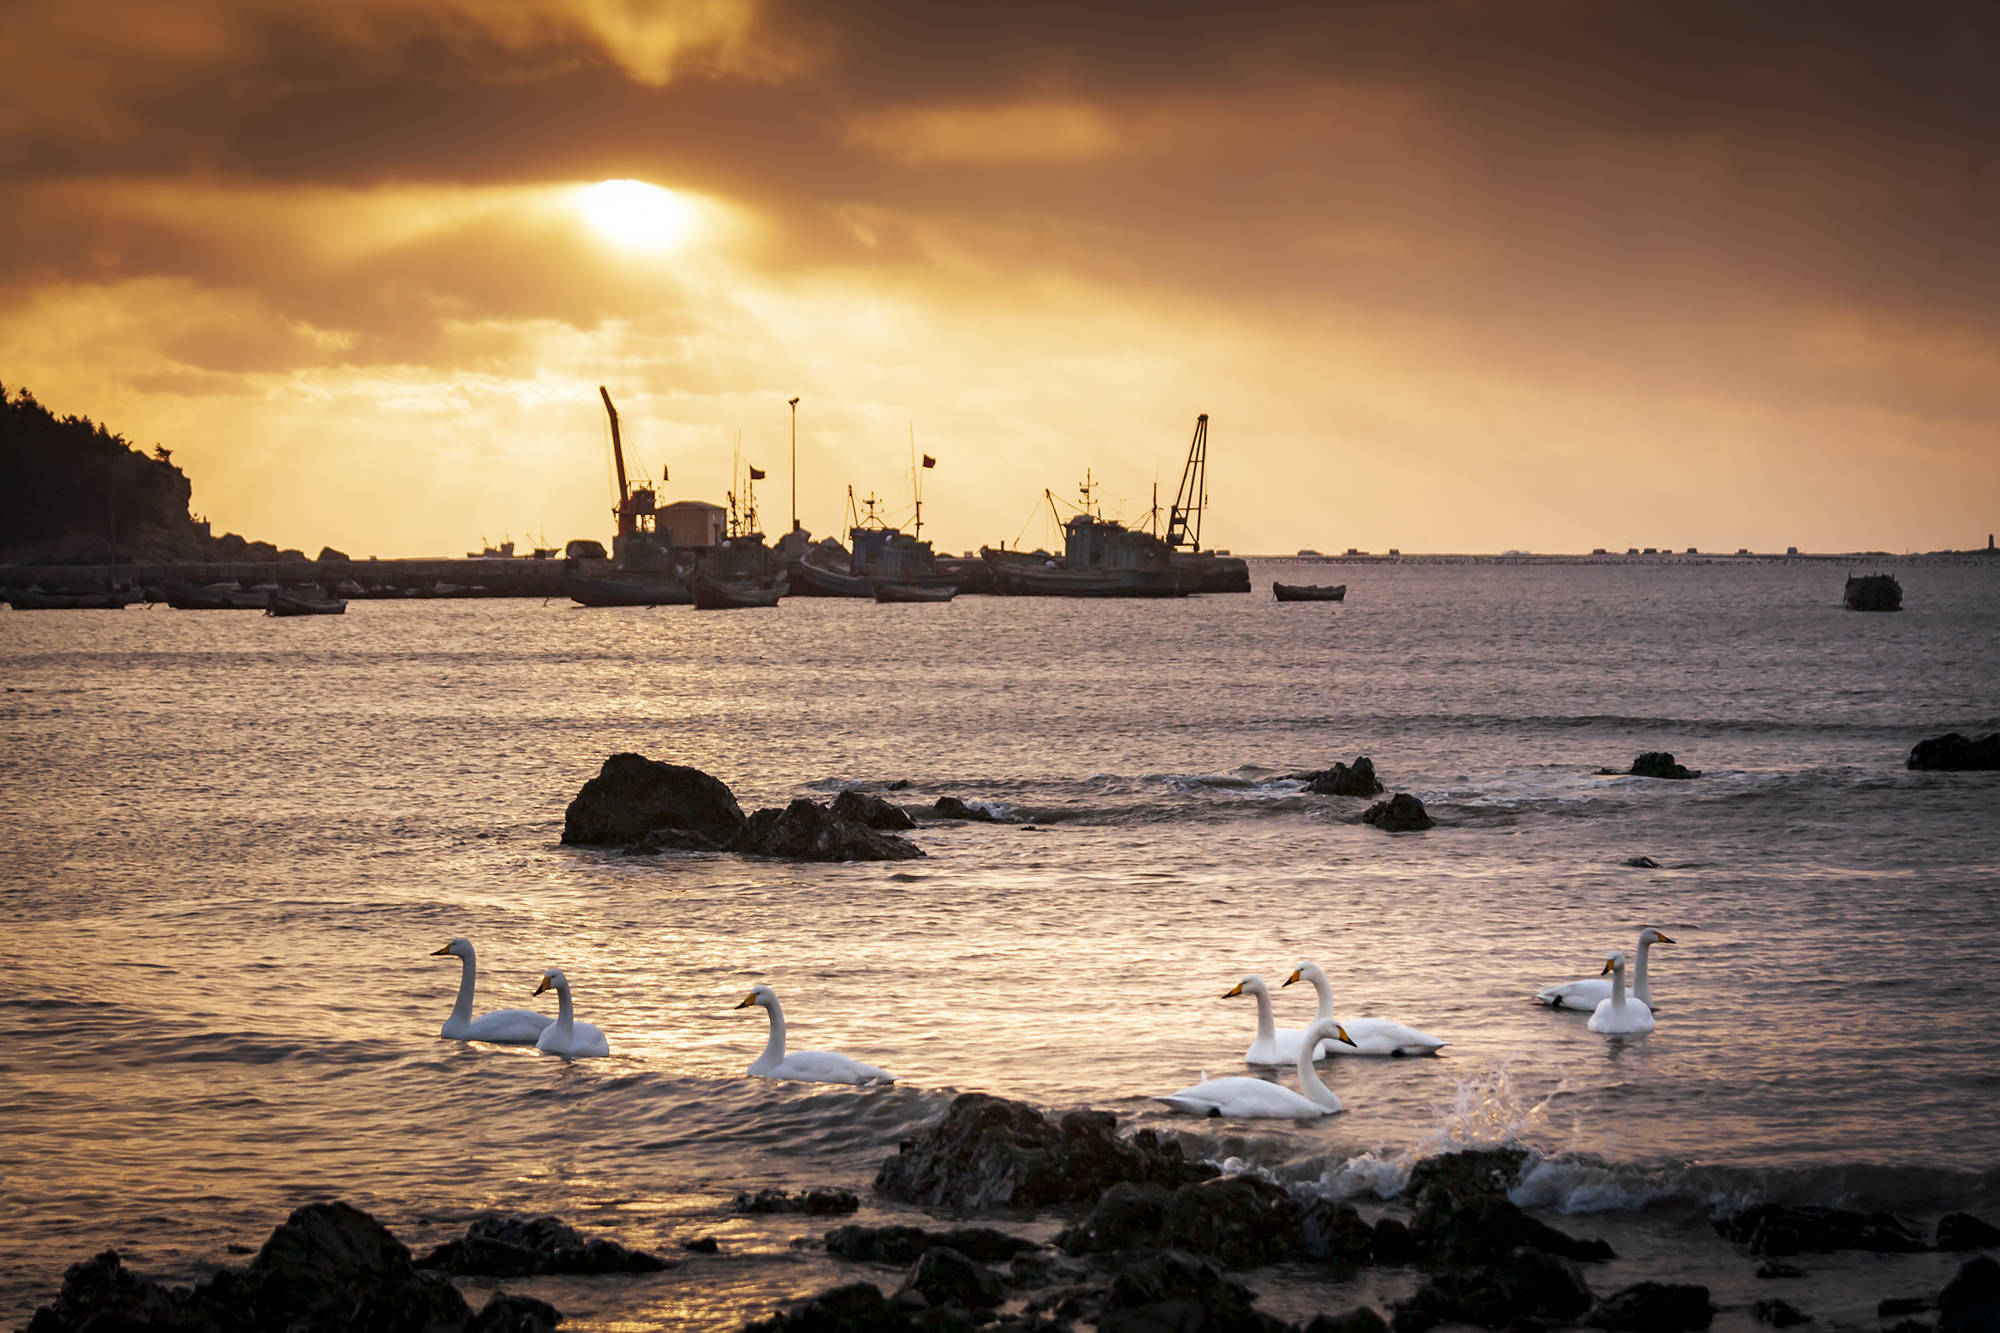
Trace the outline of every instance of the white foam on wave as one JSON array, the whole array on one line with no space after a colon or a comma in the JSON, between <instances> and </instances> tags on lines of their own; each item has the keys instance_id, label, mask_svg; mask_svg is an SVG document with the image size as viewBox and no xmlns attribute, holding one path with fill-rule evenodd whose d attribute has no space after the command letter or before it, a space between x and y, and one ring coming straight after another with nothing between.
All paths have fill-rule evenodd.
<instances>
[{"instance_id":1,"label":"white foam on wave","mask_svg":"<svg viewBox=\"0 0 2000 1333\"><path fill-rule=\"evenodd\" d=\"M1318 1180L1318 1190L1333 1199L1366 1195L1387 1199L1400 1194L1416 1161L1460 1150L1522 1147L1537 1155L1533 1140L1548 1141L1550 1103L1555 1094L1536 1100L1522 1090L1507 1062L1480 1076L1456 1081L1453 1099L1436 1107L1437 1121L1413 1146L1397 1153L1370 1151L1329 1166Z\"/></svg>"}]
</instances>

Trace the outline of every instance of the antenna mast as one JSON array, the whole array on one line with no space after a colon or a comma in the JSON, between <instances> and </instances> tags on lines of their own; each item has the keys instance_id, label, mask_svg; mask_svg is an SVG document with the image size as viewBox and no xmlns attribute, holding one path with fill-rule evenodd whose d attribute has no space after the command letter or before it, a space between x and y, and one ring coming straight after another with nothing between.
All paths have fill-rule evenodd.
<instances>
[{"instance_id":1,"label":"antenna mast","mask_svg":"<svg viewBox=\"0 0 2000 1333\"><path fill-rule=\"evenodd\" d=\"M1198 553L1201 549L1200 540L1201 518L1205 500L1206 441L1208 414L1198 415L1177 498L1170 510L1166 542L1176 548L1187 546Z\"/></svg>"}]
</instances>

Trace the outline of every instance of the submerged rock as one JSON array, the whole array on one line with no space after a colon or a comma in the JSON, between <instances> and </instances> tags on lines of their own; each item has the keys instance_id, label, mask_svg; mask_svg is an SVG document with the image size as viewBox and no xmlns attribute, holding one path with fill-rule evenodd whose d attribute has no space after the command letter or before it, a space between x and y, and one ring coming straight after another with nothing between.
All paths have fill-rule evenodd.
<instances>
[{"instance_id":1,"label":"submerged rock","mask_svg":"<svg viewBox=\"0 0 2000 1333\"><path fill-rule=\"evenodd\" d=\"M1466 1198L1478 1195L1504 1195L1518 1183L1528 1153L1517 1146L1487 1149L1464 1149L1421 1159L1412 1166L1402 1192L1406 1198L1417 1199L1428 1189L1435 1186L1456 1197Z\"/></svg>"},{"instance_id":2,"label":"submerged rock","mask_svg":"<svg viewBox=\"0 0 2000 1333\"><path fill-rule=\"evenodd\" d=\"M852 1261L908 1264L933 1247L947 1247L979 1262L1000 1262L1040 1248L1035 1242L991 1228L970 1227L935 1233L909 1225L866 1226L848 1225L827 1232L824 1239L827 1254Z\"/></svg>"},{"instance_id":3,"label":"submerged rock","mask_svg":"<svg viewBox=\"0 0 2000 1333\"><path fill-rule=\"evenodd\" d=\"M1701 770L1692 770L1677 762L1672 752L1647 752L1639 755L1625 775L1671 780L1687 780L1702 776Z\"/></svg>"},{"instance_id":4,"label":"submerged rock","mask_svg":"<svg viewBox=\"0 0 2000 1333\"><path fill-rule=\"evenodd\" d=\"M1488 1261L1524 1249L1582 1262L1606 1261L1616 1257L1611 1247L1601 1239L1573 1237L1532 1217L1501 1194L1454 1195L1441 1186L1431 1186L1419 1197L1410 1235L1419 1252L1435 1262L1451 1264Z\"/></svg>"},{"instance_id":5,"label":"submerged rock","mask_svg":"<svg viewBox=\"0 0 2000 1333\"><path fill-rule=\"evenodd\" d=\"M1993 1225L1971 1214L1961 1212L1946 1215L1937 1223L1935 1247L1941 1251L1959 1251L2000 1247L2000 1228Z\"/></svg>"},{"instance_id":6,"label":"submerged rock","mask_svg":"<svg viewBox=\"0 0 2000 1333\"><path fill-rule=\"evenodd\" d=\"M1925 1240L1906 1222L1884 1211L1867 1214L1821 1206L1775 1204L1761 1204L1717 1220L1713 1227L1725 1238L1745 1245L1755 1254L1778 1257L1850 1249L1887 1253L1916 1253L1929 1248Z\"/></svg>"},{"instance_id":7,"label":"submerged rock","mask_svg":"<svg viewBox=\"0 0 2000 1333\"><path fill-rule=\"evenodd\" d=\"M1164 1142L1148 1129L1126 1138L1117 1137L1115 1117L1106 1112L1071 1111L1055 1122L1023 1103L976 1092L958 1096L941 1119L921 1130L880 1167L873 1187L886 1197L925 1206L957 1208L1032 1207L1089 1201L1119 1181L1177 1186L1216 1175L1215 1167L1188 1161L1177 1143Z\"/></svg>"},{"instance_id":8,"label":"submerged rock","mask_svg":"<svg viewBox=\"0 0 2000 1333\"><path fill-rule=\"evenodd\" d=\"M556 1274L650 1273L674 1267L673 1261L604 1238L590 1238L552 1216L529 1217L495 1212L473 1219L464 1238L439 1245L417 1262L417 1266L462 1276L519 1277Z\"/></svg>"},{"instance_id":9,"label":"submerged rock","mask_svg":"<svg viewBox=\"0 0 2000 1333\"><path fill-rule=\"evenodd\" d=\"M927 812L936 818L942 819L997 823L1011 822L981 806L971 805L959 798L947 795L938 798Z\"/></svg>"},{"instance_id":10,"label":"submerged rock","mask_svg":"<svg viewBox=\"0 0 2000 1333\"><path fill-rule=\"evenodd\" d=\"M890 833L879 832L866 825L840 817L833 811L806 798L797 798L782 810L764 809L752 815L729 849L742 853L811 861L897 861L925 857L924 850Z\"/></svg>"},{"instance_id":11,"label":"submerged rock","mask_svg":"<svg viewBox=\"0 0 2000 1333\"><path fill-rule=\"evenodd\" d=\"M742 831L747 820L727 785L699 769L652 760L633 753L618 753L606 760L598 776L587 781L566 809L562 842L567 845L598 846L644 846L650 850L720 850L730 845Z\"/></svg>"},{"instance_id":12,"label":"submerged rock","mask_svg":"<svg viewBox=\"0 0 2000 1333\"><path fill-rule=\"evenodd\" d=\"M1365 797L1382 793L1384 789L1375 772L1371 759L1360 755L1352 766L1336 763L1331 768L1293 775L1294 780L1305 782L1306 790L1315 794Z\"/></svg>"},{"instance_id":13,"label":"submerged rock","mask_svg":"<svg viewBox=\"0 0 2000 1333\"><path fill-rule=\"evenodd\" d=\"M1697 1284L1663 1283L1647 1281L1629 1286L1604 1299L1591 1312L1588 1321L1590 1326L1629 1333L1688 1333L1709 1327L1716 1308L1710 1301L1708 1288Z\"/></svg>"},{"instance_id":14,"label":"submerged rock","mask_svg":"<svg viewBox=\"0 0 2000 1333\"><path fill-rule=\"evenodd\" d=\"M1751 1310L1752 1315L1757 1321L1781 1328L1794 1326L1801 1323L1811 1322L1812 1318L1784 1299L1773 1297L1760 1299L1753 1303Z\"/></svg>"},{"instance_id":15,"label":"submerged rock","mask_svg":"<svg viewBox=\"0 0 2000 1333\"><path fill-rule=\"evenodd\" d=\"M1391 1324L1397 1333L1421 1333L1439 1323L1465 1323L1487 1328L1506 1328L1534 1318L1570 1323L1592 1308L1591 1292L1574 1264L1560 1257L1524 1250L1474 1269L1449 1272L1434 1276L1398 1308Z\"/></svg>"},{"instance_id":16,"label":"submerged rock","mask_svg":"<svg viewBox=\"0 0 2000 1333\"><path fill-rule=\"evenodd\" d=\"M1646 869L1659 868L1659 863L1651 857L1642 855L1625 858L1622 864L1628 867Z\"/></svg>"},{"instance_id":17,"label":"submerged rock","mask_svg":"<svg viewBox=\"0 0 2000 1333\"><path fill-rule=\"evenodd\" d=\"M831 1216L855 1212L859 1205L858 1197L852 1192L841 1188L821 1186L790 1193L774 1188L766 1188L755 1193L739 1192L731 1203L736 1212L750 1214L766 1214L793 1213L811 1216Z\"/></svg>"},{"instance_id":18,"label":"submerged rock","mask_svg":"<svg viewBox=\"0 0 2000 1333\"><path fill-rule=\"evenodd\" d=\"M874 795L849 790L841 792L832 803L831 811L834 818L861 824L872 829L894 831L914 829L917 822L901 807Z\"/></svg>"},{"instance_id":19,"label":"submerged rock","mask_svg":"<svg viewBox=\"0 0 2000 1333\"><path fill-rule=\"evenodd\" d=\"M1377 803L1369 807L1362 817L1364 822L1387 831L1417 831L1431 828L1435 823L1419 799L1407 793L1398 793L1389 800Z\"/></svg>"},{"instance_id":20,"label":"submerged rock","mask_svg":"<svg viewBox=\"0 0 2000 1333\"><path fill-rule=\"evenodd\" d=\"M1920 741L1912 749L1906 761L1906 768L1913 770L1946 771L1980 771L2000 769L2000 732L1976 740L1954 732Z\"/></svg>"}]
</instances>

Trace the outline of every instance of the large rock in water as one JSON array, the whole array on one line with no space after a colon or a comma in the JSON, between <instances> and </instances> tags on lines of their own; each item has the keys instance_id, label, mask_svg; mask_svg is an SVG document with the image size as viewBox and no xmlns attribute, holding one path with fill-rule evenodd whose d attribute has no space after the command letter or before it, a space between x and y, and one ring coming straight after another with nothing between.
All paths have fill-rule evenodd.
<instances>
[{"instance_id":1,"label":"large rock in water","mask_svg":"<svg viewBox=\"0 0 2000 1333\"><path fill-rule=\"evenodd\" d=\"M1906 760L1906 768L1913 770L1954 771L1979 771L2000 769L2000 732L1975 740L1955 732L1917 742Z\"/></svg>"},{"instance_id":2,"label":"large rock in water","mask_svg":"<svg viewBox=\"0 0 2000 1333\"><path fill-rule=\"evenodd\" d=\"M1689 769L1678 763L1671 752L1647 752L1639 755L1634 761L1627 775L1673 780L1684 780L1701 777L1701 771Z\"/></svg>"},{"instance_id":3,"label":"large rock in water","mask_svg":"<svg viewBox=\"0 0 2000 1333\"><path fill-rule=\"evenodd\" d=\"M1691 1333L1709 1326L1717 1309L1709 1299L1709 1289L1704 1285L1644 1281L1625 1288L1600 1302L1590 1314L1588 1322L1591 1326L1626 1333Z\"/></svg>"},{"instance_id":4,"label":"large rock in water","mask_svg":"<svg viewBox=\"0 0 2000 1333\"><path fill-rule=\"evenodd\" d=\"M1771 1203L1754 1206L1715 1221L1714 1228L1724 1238L1744 1244L1755 1254L1780 1257L1855 1248L1880 1253L1915 1253L1929 1249L1925 1239L1903 1220L1883 1211L1867 1214L1828 1207Z\"/></svg>"},{"instance_id":5,"label":"large rock in water","mask_svg":"<svg viewBox=\"0 0 2000 1333\"><path fill-rule=\"evenodd\" d=\"M1573 1262L1554 1256L1523 1250L1479 1268L1442 1273L1427 1282L1397 1310L1391 1324L1396 1333L1421 1333L1439 1323L1464 1323L1492 1329L1529 1325L1530 1319L1572 1323L1593 1305L1590 1291Z\"/></svg>"},{"instance_id":6,"label":"large rock in water","mask_svg":"<svg viewBox=\"0 0 2000 1333\"><path fill-rule=\"evenodd\" d=\"M1360 755L1352 766L1336 763L1331 768L1293 775L1294 779L1305 783L1307 791L1318 794L1365 797L1382 793L1384 789L1376 774L1370 758Z\"/></svg>"},{"instance_id":7,"label":"large rock in water","mask_svg":"<svg viewBox=\"0 0 2000 1333\"><path fill-rule=\"evenodd\" d=\"M730 847L740 853L813 861L893 861L922 858L927 854L922 849L890 833L878 832L867 825L838 817L835 811L805 798L794 799L784 810L763 809L752 816Z\"/></svg>"},{"instance_id":8,"label":"large rock in water","mask_svg":"<svg viewBox=\"0 0 2000 1333\"><path fill-rule=\"evenodd\" d=\"M835 818L858 823L877 830L898 831L914 829L917 823L903 808L875 795L849 790L840 793L832 803L832 813Z\"/></svg>"},{"instance_id":9,"label":"large rock in water","mask_svg":"<svg viewBox=\"0 0 2000 1333\"><path fill-rule=\"evenodd\" d=\"M1435 822L1428 814L1420 800L1409 793L1398 793L1389 800L1372 805L1362 816L1364 822L1387 831L1417 831L1432 828Z\"/></svg>"},{"instance_id":10,"label":"large rock in water","mask_svg":"<svg viewBox=\"0 0 2000 1333\"><path fill-rule=\"evenodd\" d=\"M1157 1184L1172 1188L1216 1175L1215 1167L1186 1160L1177 1143L1164 1143L1149 1129L1122 1139L1116 1135L1115 1117L1107 1112L1071 1111L1055 1123L1026 1103L967 1092L955 1099L941 1120L901 1144L897 1154L883 1162L873 1187L886 1197L924 1206L953 1208L1034 1207L1089 1201L1118 1181Z\"/></svg>"},{"instance_id":11,"label":"large rock in water","mask_svg":"<svg viewBox=\"0 0 2000 1333\"><path fill-rule=\"evenodd\" d=\"M672 1261L602 1238L589 1238L552 1216L532 1217L495 1213L475 1217L463 1239L446 1242L425 1255L416 1266L463 1276L518 1277L552 1274L650 1273L674 1267Z\"/></svg>"},{"instance_id":12,"label":"large rock in water","mask_svg":"<svg viewBox=\"0 0 2000 1333\"><path fill-rule=\"evenodd\" d=\"M618 753L606 760L598 776L588 781L567 807L561 842L567 845L600 846L644 846L654 850L721 850L730 846L744 830L747 820L729 788L719 780L695 768L655 761L633 753Z\"/></svg>"},{"instance_id":13,"label":"large rock in water","mask_svg":"<svg viewBox=\"0 0 2000 1333\"><path fill-rule=\"evenodd\" d=\"M1088 1218L1057 1236L1056 1243L1072 1255L1164 1246L1216 1259L1234 1269L1299 1258L1305 1251L1302 1224L1306 1210L1280 1186L1254 1177L1238 1174L1185 1185L1171 1193L1156 1186L1119 1184L1103 1192Z\"/></svg>"},{"instance_id":14,"label":"large rock in water","mask_svg":"<svg viewBox=\"0 0 2000 1333\"><path fill-rule=\"evenodd\" d=\"M1963 1263L1952 1281L1940 1293L1937 1302L1939 1314L1937 1333L2000 1333L2000 1263L1983 1255Z\"/></svg>"}]
</instances>

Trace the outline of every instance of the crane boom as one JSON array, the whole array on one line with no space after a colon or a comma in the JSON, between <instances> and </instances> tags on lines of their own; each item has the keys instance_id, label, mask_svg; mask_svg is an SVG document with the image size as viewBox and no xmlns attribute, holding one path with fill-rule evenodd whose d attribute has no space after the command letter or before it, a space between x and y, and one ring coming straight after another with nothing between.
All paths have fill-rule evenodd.
<instances>
[{"instance_id":1,"label":"crane boom","mask_svg":"<svg viewBox=\"0 0 2000 1333\"><path fill-rule=\"evenodd\" d=\"M1208 417L1205 412L1198 416L1177 498L1170 510L1166 541L1175 548L1186 545L1196 552L1200 551L1201 516L1205 501L1206 436Z\"/></svg>"},{"instance_id":2,"label":"crane boom","mask_svg":"<svg viewBox=\"0 0 2000 1333\"><path fill-rule=\"evenodd\" d=\"M623 458L618 415L605 386L600 385L600 394L609 418L618 492L618 504L615 510L619 518L621 532L627 531L628 519L626 513L627 476Z\"/></svg>"}]
</instances>

